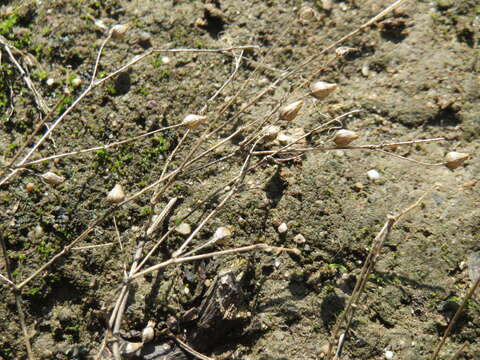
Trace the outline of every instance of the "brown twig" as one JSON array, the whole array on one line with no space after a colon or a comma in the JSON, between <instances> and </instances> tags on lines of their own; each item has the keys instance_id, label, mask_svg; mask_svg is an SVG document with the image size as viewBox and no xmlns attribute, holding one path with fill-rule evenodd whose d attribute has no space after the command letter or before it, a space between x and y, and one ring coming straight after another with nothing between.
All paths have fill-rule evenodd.
<instances>
[{"instance_id":1,"label":"brown twig","mask_svg":"<svg viewBox=\"0 0 480 360\"><path fill-rule=\"evenodd\" d=\"M476 280L467 293L452 319L450 321L443 335L432 356L431 360L437 359L437 357L447 338L448 337L453 326L456 322L464 309L468 301L474 294L477 289L480 285L480 276L478 276Z\"/></svg>"},{"instance_id":2,"label":"brown twig","mask_svg":"<svg viewBox=\"0 0 480 360\"><path fill-rule=\"evenodd\" d=\"M345 309L337 321L329 341L330 345L326 358L330 360L332 355L331 351L334 344L344 323L345 323L345 329L343 333L345 338L348 336L348 331L351 325L361 294L362 294L369 277L377 261L384 243L388 238L394 226L401 218L414 209L419 206L424 199L430 192L430 190L421 196L417 201L394 216L388 216L384 225L373 241L371 248L362 268L361 272L358 278L351 296Z\"/></svg>"},{"instance_id":3,"label":"brown twig","mask_svg":"<svg viewBox=\"0 0 480 360\"><path fill-rule=\"evenodd\" d=\"M9 282L9 283L14 285L13 291L15 299L16 305L23 334L23 337L29 360L33 360L34 358L31 346L30 339L30 335L29 335L25 320L25 315L23 310L22 303L21 293L19 288L15 286L15 281L14 281L10 267L5 240L0 230L0 244Z\"/></svg>"}]
</instances>

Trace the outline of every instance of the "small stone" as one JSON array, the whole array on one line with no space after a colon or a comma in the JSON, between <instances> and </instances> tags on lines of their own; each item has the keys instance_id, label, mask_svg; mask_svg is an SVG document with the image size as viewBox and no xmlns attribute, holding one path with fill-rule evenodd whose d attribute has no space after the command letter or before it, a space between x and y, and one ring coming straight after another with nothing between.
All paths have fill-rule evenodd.
<instances>
[{"instance_id":1,"label":"small stone","mask_svg":"<svg viewBox=\"0 0 480 360\"><path fill-rule=\"evenodd\" d=\"M353 189L358 192L362 191L364 189L364 185L362 183L358 182L353 185Z\"/></svg>"},{"instance_id":2,"label":"small stone","mask_svg":"<svg viewBox=\"0 0 480 360\"><path fill-rule=\"evenodd\" d=\"M391 351L390 350L386 350L384 354L386 359L393 359L394 357L394 353Z\"/></svg>"},{"instance_id":3,"label":"small stone","mask_svg":"<svg viewBox=\"0 0 480 360\"><path fill-rule=\"evenodd\" d=\"M53 86L55 82L56 81L52 78L48 78L46 81L47 86Z\"/></svg>"},{"instance_id":4,"label":"small stone","mask_svg":"<svg viewBox=\"0 0 480 360\"><path fill-rule=\"evenodd\" d=\"M181 223L176 227L175 231L181 235L187 236L188 235L191 233L191 228L190 224L186 223Z\"/></svg>"},{"instance_id":5,"label":"small stone","mask_svg":"<svg viewBox=\"0 0 480 360\"><path fill-rule=\"evenodd\" d=\"M125 194L123 190L123 188L121 184L116 184L112 190L108 193L107 197L107 201L111 203L118 203L122 202L125 198Z\"/></svg>"},{"instance_id":6,"label":"small stone","mask_svg":"<svg viewBox=\"0 0 480 360\"><path fill-rule=\"evenodd\" d=\"M304 244L306 241L305 237L301 234L297 234L293 239L295 243L300 244Z\"/></svg>"},{"instance_id":7,"label":"small stone","mask_svg":"<svg viewBox=\"0 0 480 360\"><path fill-rule=\"evenodd\" d=\"M367 175L369 179L375 181L373 180L378 180L380 178L380 174L376 170L372 169L367 172Z\"/></svg>"},{"instance_id":8,"label":"small stone","mask_svg":"<svg viewBox=\"0 0 480 360\"><path fill-rule=\"evenodd\" d=\"M286 233L288 229L287 225L285 223L281 223L278 227L277 229L280 234Z\"/></svg>"}]
</instances>

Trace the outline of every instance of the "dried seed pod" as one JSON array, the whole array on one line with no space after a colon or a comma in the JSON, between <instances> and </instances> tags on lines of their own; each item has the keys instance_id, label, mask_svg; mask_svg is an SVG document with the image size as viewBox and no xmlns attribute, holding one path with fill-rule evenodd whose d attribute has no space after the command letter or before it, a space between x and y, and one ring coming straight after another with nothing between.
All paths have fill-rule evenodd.
<instances>
[{"instance_id":1,"label":"dried seed pod","mask_svg":"<svg viewBox=\"0 0 480 360\"><path fill-rule=\"evenodd\" d=\"M50 171L46 173L45 173L42 175L41 176L45 183L49 184L50 185L57 185L63 183L65 180L65 178L54 173Z\"/></svg>"},{"instance_id":2,"label":"dried seed pod","mask_svg":"<svg viewBox=\"0 0 480 360\"><path fill-rule=\"evenodd\" d=\"M144 346L142 342L131 342L125 341L120 344L120 354L123 356L127 357L131 357Z\"/></svg>"},{"instance_id":3,"label":"dried seed pod","mask_svg":"<svg viewBox=\"0 0 480 360\"><path fill-rule=\"evenodd\" d=\"M300 110L303 105L303 101L299 100L283 107L279 109L280 119L290 121L294 119L298 114Z\"/></svg>"},{"instance_id":4,"label":"dried seed pod","mask_svg":"<svg viewBox=\"0 0 480 360\"><path fill-rule=\"evenodd\" d=\"M346 146L359 137L359 135L354 131L343 129L341 129L337 131L337 132L334 136L333 141L334 141L336 145L341 147Z\"/></svg>"},{"instance_id":5,"label":"dried seed pod","mask_svg":"<svg viewBox=\"0 0 480 360\"><path fill-rule=\"evenodd\" d=\"M121 184L116 184L112 190L108 193L107 197L107 201L113 203L118 203L122 202L125 198L125 194L123 188Z\"/></svg>"},{"instance_id":6,"label":"dried seed pod","mask_svg":"<svg viewBox=\"0 0 480 360\"><path fill-rule=\"evenodd\" d=\"M194 129L207 120L207 117L205 116L192 114L188 114L184 119L182 123L185 126L190 129Z\"/></svg>"},{"instance_id":7,"label":"dried seed pod","mask_svg":"<svg viewBox=\"0 0 480 360\"><path fill-rule=\"evenodd\" d=\"M281 234L286 233L288 230L288 225L287 227L286 223L282 223L278 226L277 231Z\"/></svg>"},{"instance_id":8,"label":"dried seed pod","mask_svg":"<svg viewBox=\"0 0 480 360\"><path fill-rule=\"evenodd\" d=\"M276 139L280 131L280 127L275 125L269 125L262 129L263 136L265 141L272 141Z\"/></svg>"},{"instance_id":9,"label":"dried seed pod","mask_svg":"<svg viewBox=\"0 0 480 360\"><path fill-rule=\"evenodd\" d=\"M466 153L454 152L450 152L446 154L446 161L445 165L450 169L454 169L457 168L463 164L470 156L470 155Z\"/></svg>"},{"instance_id":10,"label":"dried seed pod","mask_svg":"<svg viewBox=\"0 0 480 360\"><path fill-rule=\"evenodd\" d=\"M71 85L75 87L79 87L81 85L82 81L79 77L76 77L71 80Z\"/></svg>"},{"instance_id":11,"label":"dried seed pod","mask_svg":"<svg viewBox=\"0 0 480 360\"><path fill-rule=\"evenodd\" d=\"M213 237L214 239L214 241L219 241L231 236L232 236L233 232L227 227L220 227L216 229L216 230Z\"/></svg>"},{"instance_id":12,"label":"dried seed pod","mask_svg":"<svg viewBox=\"0 0 480 360\"><path fill-rule=\"evenodd\" d=\"M147 326L143 329L142 334L142 342L145 343L149 342L154 339L155 334L154 329L156 323L154 321L150 320L149 322L148 320Z\"/></svg>"},{"instance_id":13,"label":"dried seed pod","mask_svg":"<svg viewBox=\"0 0 480 360\"><path fill-rule=\"evenodd\" d=\"M316 17L316 13L314 9L308 6L303 6L300 8L299 15L302 20L310 20L315 18Z\"/></svg>"},{"instance_id":14,"label":"dried seed pod","mask_svg":"<svg viewBox=\"0 0 480 360\"><path fill-rule=\"evenodd\" d=\"M327 97L329 95L337 88L337 84L333 83L330 83L322 81L318 81L316 82L315 82L310 85L311 95L318 99L322 99Z\"/></svg>"},{"instance_id":15,"label":"dried seed pod","mask_svg":"<svg viewBox=\"0 0 480 360\"><path fill-rule=\"evenodd\" d=\"M115 24L110 30L110 35L115 39L120 39L124 38L131 26L128 24Z\"/></svg>"}]
</instances>

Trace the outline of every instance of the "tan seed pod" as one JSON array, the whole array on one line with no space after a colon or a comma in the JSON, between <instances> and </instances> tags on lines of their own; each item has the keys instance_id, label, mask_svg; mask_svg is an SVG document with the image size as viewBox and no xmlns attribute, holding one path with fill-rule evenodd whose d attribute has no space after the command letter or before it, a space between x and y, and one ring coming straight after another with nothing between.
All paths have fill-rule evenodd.
<instances>
[{"instance_id":1,"label":"tan seed pod","mask_svg":"<svg viewBox=\"0 0 480 360\"><path fill-rule=\"evenodd\" d=\"M318 81L316 82L315 82L310 85L311 95L318 99L322 99L327 97L329 95L334 91L336 90L337 86L338 85L334 83L330 83L322 81Z\"/></svg>"},{"instance_id":2,"label":"tan seed pod","mask_svg":"<svg viewBox=\"0 0 480 360\"><path fill-rule=\"evenodd\" d=\"M120 344L120 353L122 356L129 357L133 356L133 355L143 347L143 343L141 342L130 342L126 341Z\"/></svg>"},{"instance_id":3,"label":"tan seed pod","mask_svg":"<svg viewBox=\"0 0 480 360\"><path fill-rule=\"evenodd\" d=\"M48 172L47 172L42 175L41 176L45 183L49 184L50 185L57 185L63 183L65 180L65 178L54 173L50 171Z\"/></svg>"},{"instance_id":4,"label":"tan seed pod","mask_svg":"<svg viewBox=\"0 0 480 360\"><path fill-rule=\"evenodd\" d=\"M280 119L290 121L294 119L298 114L300 110L303 105L303 101L299 100L283 107L279 109Z\"/></svg>"},{"instance_id":5,"label":"tan seed pod","mask_svg":"<svg viewBox=\"0 0 480 360\"><path fill-rule=\"evenodd\" d=\"M149 342L154 339L155 334L154 329L156 323L154 321L150 320L149 322L148 320L147 326L143 329L142 334L142 342L145 343Z\"/></svg>"},{"instance_id":6,"label":"tan seed pod","mask_svg":"<svg viewBox=\"0 0 480 360\"><path fill-rule=\"evenodd\" d=\"M446 161L445 165L450 169L454 169L459 167L460 166L468 159L469 159L470 155L466 153L454 152L450 152L446 154Z\"/></svg>"},{"instance_id":7,"label":"tan seed pod","mask_svg":"<svg viewBox=\"0 0 480 360\"><path fill-rule=\"evenodd\" d=\"M112 190L108 193L107 197L107 201L113 203L118 203L122 202L125 198L125 194L123 188L121 184L116 184Z\"/></svg>"},{"instance_id":8,"label":"tan seed pod","mask_svg":"<svg viewBox=\"0 0 480 360\"><path fill-rule=\"evenodd\" d=\"M110 30L110 35L115 39L123 39L130 28L131 26L128 24L115 24Z\"/></svg>"},{"instance_id":9,"label":"tan seed pod","mask_svg":"<svg viewBox=\"0 0 480 360\"><path fill-rule=\"evenodd\" d=\"M280 127L275 125L269 125L262 129L263 136L265 141L271 141L276 139L280 131Z\"/></svg>"},{"instance_id":10,"label":"tan seed pod","mask_svg":"<svg viewBox=\"0 0 480 360\"><path fill-rule=\"evenodd\" d=\"M343 147L346 146L359 137L359 135L354 131L344 129L340 129L334 136L333 140L337 146Z\"/></svg>"},{"instance_id":11,"label":"tan seed pod","mask_svg":"<svg viewBox=\"0 0 480 360\"><path fill-rule=\"evenodd\" d=\"M314 9L308 6L302 6L300 9L299 14L301 19L304 20L310 20L315 18L316 17L316 13Z\"/></svg>"},{"instance_id":12,"label":"tan seed pod","mask_svg":"<svg viewBox=\"0 0 480 360\"><path fill-rule=\"evenodd\" d=\"M194 129L207 120L207 117L205 116L192 114L188 114L184 119L182 123L185 126L190 129Z\"/></svg>"}]
</instances>

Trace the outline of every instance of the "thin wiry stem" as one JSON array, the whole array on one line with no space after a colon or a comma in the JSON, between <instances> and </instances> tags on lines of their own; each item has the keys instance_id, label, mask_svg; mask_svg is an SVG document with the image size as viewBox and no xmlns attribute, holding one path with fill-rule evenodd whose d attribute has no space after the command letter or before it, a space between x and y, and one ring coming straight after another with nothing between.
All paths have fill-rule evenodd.
<instances>
[{"instance_id":1,"label":"thin wiry stem","mask_svg":"<svg viewBox=\"0 0 480 360\"><path fill-rule=\"evenodd\" d=\"M20 288L15 286L15 281L14 280L10 267L9 259L6 246L5 240L2 233L0 231L0 245L7 273L8 279L15 287L13 289L16 305L23 334L24 343L27 351L28 359L33 360L34 358L31 346L30 339L30 335L29 335L25 320L25 316L22 305L22 300L21 295Z\"/></svg>"}]
</instances>

